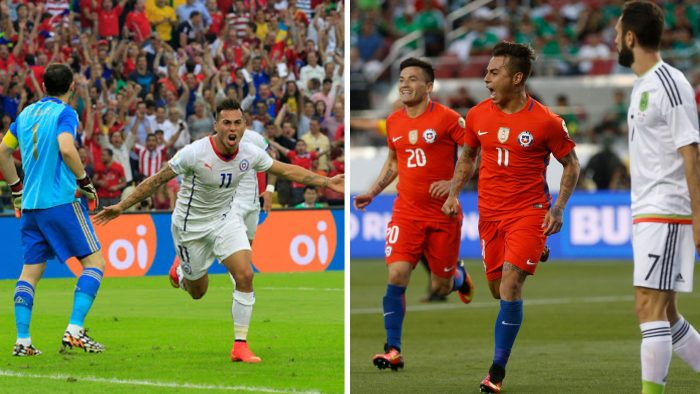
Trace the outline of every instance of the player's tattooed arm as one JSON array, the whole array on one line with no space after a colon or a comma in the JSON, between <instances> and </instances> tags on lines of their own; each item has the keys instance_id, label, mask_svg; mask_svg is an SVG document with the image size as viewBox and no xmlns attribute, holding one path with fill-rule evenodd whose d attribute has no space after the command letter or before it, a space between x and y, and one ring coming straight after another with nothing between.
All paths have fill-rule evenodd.
<instances>
[{"instance_id":1,"label":"player's tattooed arm","mask_svg":"<svg viewBox=\"0 0 700 394\"><path fill-rule=\"evenodd\" d=\"M563 224L563 215L564 209L577 183L580 169L579 161L573 148L567 155L557 159L563 166L563 172L561 180L559 194L556 202L545 215L545 219L543 224L544 230L544 235L548 236L556 233L560 231Z\"/></svg>"},{"instance_id":2,"label":"player's tattooed arm","mask_svg":"<svg viewBox=\"0 0 700 394\"><path fill-rule=\"evenodd\" d=\"M466 184L472 177L476 166L476 158L479 151L479 147L472 147L466 144L465 144L462 152L460 155L456 165L451 183L449 197L457 197Z\"/></svg>"},{"instance_id":3,"label":"player's tattooed arm","mask_svg":"<svg viewBox=\"0 0 700 394\"><path fill-rule=\"evenodd\" d=\"M132 194L118 204L122 211L123 211L140 202L154 193L159 186L166 183L177 176L168 163L165 163L162 169L157 173L149 177L139 184Z\"/></svg>"},{"instance_id":4,"label":"player's tattooed arm","mask_svg":"<svg viewBox=\"0 0 700 394\"><path fill-rule=\"evenodd\" d=\"M389 153L384 165L379 175L369 191L370 194L374 196L378 195L380 193L395 180L398 175L398 164L395 150L389 150Z\"/></svg>"},{"instance_id":5,"label":"player's tattooed arm","mask_svg":"<svg viewBox=\"0 0 700 394\"><path fill-rule=\"evenodd\" d=\"M580 170L580 165L574 148L568 154L558 159L558 161L563 165L563 172L560 184L560 188L558 197L554 207L560 209L562 212L577 184Z\"/></svg>"}]
</instances>

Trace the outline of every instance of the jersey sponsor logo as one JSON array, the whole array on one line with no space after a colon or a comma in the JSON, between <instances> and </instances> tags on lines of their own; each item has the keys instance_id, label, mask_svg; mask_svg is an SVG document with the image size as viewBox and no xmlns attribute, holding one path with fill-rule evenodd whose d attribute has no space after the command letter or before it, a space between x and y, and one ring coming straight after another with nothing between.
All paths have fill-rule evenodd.
<instances>
[{"instance_id":1,"label":"jersey sponsor logo","mask_svg":"<svg viewBox=\"0 0 700 394\"><path fill-rule=\"evenodd\" d=\"M213 169L213 167L209 164L207 163L203 163L204 167L209 169L211 172Z\"/></svg>"},{"instance_id":2,"label":"jersey sponsor logo","mask_svg":"<svg viewBox=\"0 0 700 394\"><path fill-rule=\"evenodd\" d=\"M248 170L249 166L250 165L248 160L246 159L244 159L240 162L239 167L240 171L244 172Z\"/></svg>"},{"instance_id":3,"label":"jersey sponsor logo","mask_svg":"<svg viewBox=\"0 0 700 394\"><path fill-rule=\"evenodd\" d=\"M106 262L104 277L145 276L153 264L157 248L157 239L155 227L152 217L148 214L139 214L135 215L122 215L106 225L93 227L102 247L101 252ZM73 274L79 276L83 269L77 258L73 257L65 262Z\"/></svg>"},{"instance_id":4,"label":"jersey sponsor logo","mask_svg":"<svg viewBox=\"0 0 700 394\"><path fill-rule=\"evenodd\" d=\"M408 135L409 141L412 144L416 144L418 140L418 131L416 130L411 130Z\"/></svg>"},{"instance_id":5,"label":"jersey sponsor logo","mask_svg":"<svg viewBox=\"0 0 700 394\"><path fill-rule=\"evenodd\" d=\"M435 142L435 141L437 134L435 130L433 129L428 129L423 132L423 140L427 143L431 143Z\"/></svg>"},{"instance_id":6,"label":"jersey sponsor logo","mask_svg":"<svg viewBox=\"0 0 700 394\"><path fill-rule=\"evenodd\" d=\"M519 144L523 147L529 147L532 143L534 139L533 134L529 131L522 131L518 136L518 140Z\"/></svg>"},{"instance_id":7,"label":"jersey sponsor logo","mask_svg":"<svg viewBox=\"0 0 700 394\"><path fill-rule=\"evenodd\" d=\"M685 281L682 275L680 273L678 274L677 275L675 279L676 282L685 283Z\"/></svg>"},{"instance_id":8,"label":"jersey sponsor logo","mask_svg":"<svg viewBox=\"0 0 700 394\"><path fill-rule=\"evenodd\" d=\"M529 258L526 262L527 265L537 265L537 262L535 262L533 263Z\"/></svg>"},{"instance_id":9,"label":"jersey sponsor logo","mask_svg":"<svg viewBox=\"0 0 700 394\"><path fill-rule=\"evenodd\" d=\"M647 109L648 105L649 97L649 91L643 91L640 98L639 109L642 113L643 112Z\"/></svg>"},{"instance_id":10,"label":"jersey sponsor logo","mask_svg":"<svg viewBox=\"0 0 700 394\"><path fill-rule=\"evenodd\" d=\"M264 224L257 229L252 255L253 264L260 272L298 272L323 271L327 269L337 250L338 238L335 220L331 212L327 210L303 210L299 211L276 211L269 214ZM294 222L294 227L288 224Z\"/></svg>"},{"instance_id":11,"label":"jersey sponsor logo","mask_svg":"<svg viewBox=\"0 0 700 394\"><path fill-rule=\"evenodd\" d=\"M390 246L386 246L385 251L385 256L389 257L392 253L393 250L392 246L388 245Z\"/></svg>"},{"instance_id":12,"label":"jersey sponsor logo","mask_svg":"<svg viewBox=\"0 0 700 394\"><path fill-rule=\"evenodd\" d=\"M508 140L510 129L506 127L500 127L498 131L498 135L497 136L498 140L500 143L504 143Z\"/></svg>"},{"instance_id":13,"label":"jersey sponsor logo","mask_svg":"<svg viewBox=\"0 0 700 394\"><path fill-rule=\"evenodd\" d=\"M392 138L392 142L394 142L394 143L404 137L402 136L397 136L399 137L394 137Z\"/></svg>"},{"instance_id":14,"label":"jersey sponsor logo","mask_svg":"<svg viewBox=\"0 0 700 394\"><path fill-rule=\"evenodd\" d=\"M479 130L477 133L479 137L480 136L485 135L489 133L488 131L483 131Z\"/></svg>"},{"instance_id":15,"label":"jersey sponsor logo","mask_svg":"<svg viewBox=\"0 0 700 394\"><path fill-rule=\"evenodd\" d=\"M568 128L567 128L565 120L562 120L562 127L564 131L568 134L569 134Z\"/></svg>"},{"instance_id":16,"label":"jersey sponsor logo","mask_svg":"<svg viewBox=\"0 0 700 394\"><path fill-rule=\"evenodd\" d=\"M464 118L462 117L461 116L458 120L458 123L461 128L466 128L466 123Z\"/></svg>"}]
</instances>

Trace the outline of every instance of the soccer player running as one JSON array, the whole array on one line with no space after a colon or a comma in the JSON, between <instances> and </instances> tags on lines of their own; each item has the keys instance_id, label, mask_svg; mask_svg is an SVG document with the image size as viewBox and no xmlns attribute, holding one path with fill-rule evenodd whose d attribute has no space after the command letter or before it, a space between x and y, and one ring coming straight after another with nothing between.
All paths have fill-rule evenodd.
<instances>
[{"instance_id":1,"label":"soccer player running","mask_svg":"<svg viewBox=\"0 0 700 394\"><path fill-rule=\"evenodd\" d=\"M636 312L642 334L641 351L642 390L644 394L663 394L673 351L696 372L700 372L700 336L694 327L679 314L675 292L692 292L695 251L700 251L700 175L698 115L693 88L682 72L662 61L659 51L664 22L663 11L654 3L643 1L631 1L623 6L622 15L617 24L615 42L619 53L618 60L622 66L630 67L638 77L633 86L628 113L633 231L634 285L636 289Z\"/></svg>"},{"instance_id":2,"label":"soccer player running","mask_svg":"<svg viewBox=\"0 0 700 394\"><path fill-rule=\"evenodd\" d=\"M386 333L385 353L377 354L372 358L374 365L380 369L390 368L396 370L405 366L401 351L402 326L405 313L405 292L413 270L421 257L425 256L430 266L432 288L438 294L447 294L456 290L464 303L470 303L474 289L471 279L458 260L462 219L461 214L451 217L442 215L440 210L448 190L450 177L454 170L458 147L464 136L464 119L454 111L430 99L434 81L434 71L430 64L415 58L409 58L400 63L399 94L404 107L387 117L387 141L389 153L377 179L369 191L354 198L354 206L361 211L398 176L398 194L393 207L392 218L387 227L385 252L388 271L388 286L383 300L384 322Z\"/></svg>"},{"instance_id":3,"label":"soccer player running","mask_svg":"<svg viewBox=\"0 0 700 394\"><path fill-rule=\"evenodd\" d=\"M55 257L64 262L71 257L76 256L84 268L75 287L73 308L68 325L62 338L62 346L70 348L76 347L88 352L102 352L105 347L88 336L83 325L99 289L105 266L105 262L100 252L100 245L95 235L86 209L76 197L76 189L91 200L97 200L96 190L85 171L75 145L75 138L79 120L76 111L68 105L75 88L72 70L64 64L52 64L46 68L43 85L48 96L24 109L10 127L0 144L0 169L11 187L14 205L20 220L24 265L14 293L15 314L17 337L13 352L13 356L34 356L42 353L32 345L29 329L36 286L43 274L47 260ZM11 155L18 147L21 153L25 188L18 176Z\"/></svg>"},{"instance_id":4,"label":"soccer player running","mask_svg":"<svg viewBox=\"0 0 700 394\"><path fill-rule=\"evenodd\" d=\"M456 167L449 194L442 211L449 216L461 216L458 194L474 173L476 155L481 150L478 189L479 230L487 281L493 297L500 300L500 310L495 323L495 346L493 362L487 375L480 385L481 392L500 393L510 353L523 320L522 291L526 277L534 274L543 251L547 236L557 233L562 227L564 208L577 182L579 171L579 164L574 147L563 120L543 105L527 95L525 84L531 72L535 53L529 46L502 41L494 47L484 81L491 95L469 111L466 121L465 145ZM552 205L545 176L551 153L564 167L557 202Z\"/></svg>"},{"instance_id":5,"label":"soccer player running","mask_svg":"<svg viewBox=\"0 0 700 394\"><path fill-rule=\"evenodd\" d=\"M235 338L231 360L255 363L262 361L249 349L246 338L255 297L253 290L253 275L250 246L243 221L233 210L232 201L242 177L248 172L264 172L309 185L329 187L340 193L344 192L344 176L323 177L297 166L285 164L270 158L266 152L252 144L241 142L245 131L245 122L242 111L237 101L226 99L218 105L216 111L215 135L195 141L182 149L157 173L143 181L130 196L118 204L107 207L95 217L95 223L103 224L117 217L128 208L148 197L160 186L178 175L184 176L172 217L171 231L179 261L174 284L188 292L193 299L199 299L206 293L208 286L207 271L216 257L235 279L234 306Z\"/></svg>"}]
</instances>

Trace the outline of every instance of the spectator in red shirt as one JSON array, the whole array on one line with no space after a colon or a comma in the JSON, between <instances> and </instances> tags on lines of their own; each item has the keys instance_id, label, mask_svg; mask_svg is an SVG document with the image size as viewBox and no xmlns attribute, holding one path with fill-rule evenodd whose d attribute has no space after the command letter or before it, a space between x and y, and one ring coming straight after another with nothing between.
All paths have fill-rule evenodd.
<instances>
[{"instance_id":1,"label":"spectator in red shirt","mask_svg":"<svg viewBox=\"0 0 700 394\"><path fill-rule=\"evenodd\" d=\"M118 38L120 34L119 26L119 17L121 16L126 0L120 0L116 7L113 4L113 0L103 0L102 5L102 9L97 11L98 34L102 38Z\"/></svg>"},{"instance_id":2,"label":"spectator in red shirt","mask_svg":"<svg viewBox=\"0 0 700 394\"><path fill-rule=\"evenodd\" d=\"M127 185L123 167L118 163L113 160L113 151L109 148L103 148L101 159L104 165L104 169L100 172L96 172L93 181L96 187L99 197L100 207L103 207L116 204L120 201L121 190Z\"/></svg>"},{"instance_id":3,"label":"spectator in red shirt","mask_svg":"<svg viewBox=\"0 0 700 394\"><path fill-rule=\"evenodd\" d=\"M294 151L286 148L274 141L270 140L269 144L289 159L290 163L296 165L300 166L311 171L312 169L313 161L322 156L329 153L329 151L315 152L307 152L307 144L302 140L297 140ZM304 200L304 189L306 185L294 182L292 185L291 199L289 205L292 206L298 204Z\"/></svg>"},{"instance_id":4,"label":"spectator in red shirt","mask_svg":"<svg viewBox=\"0 0 700 394\"><path fill-rule=\"evenodd\" d=\"M151 37L151 26L145 12L145 0L137 0L133 11L128 13L125 20L125 27L129 32L129 34L135 42L140 43Z\"/></svg>"}]
</instances>

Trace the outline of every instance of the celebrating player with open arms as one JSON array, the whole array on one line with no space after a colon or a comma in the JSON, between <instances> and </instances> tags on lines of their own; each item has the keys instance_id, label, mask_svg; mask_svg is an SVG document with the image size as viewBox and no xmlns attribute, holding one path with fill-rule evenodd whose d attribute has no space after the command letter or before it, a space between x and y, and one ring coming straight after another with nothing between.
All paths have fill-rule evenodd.
<instances>
[{"instance_id":1,"label":"celebrating player with open arms","mask_svg":"<svg viewBox=\"0 0 700 394\"><path fill-rule=\"evenodd\" d=\"M243 220L234 210L232 202L240 180L249 171L266 172L304 184L328 187L340 193L344 192L344 176L340 175L331 178L323 177L297 166L282 163L272 159L265 151L250 143L241 142L245 129L245 121L239 104L232 100L224 100L216 108L215 135L195 141L178 152L159 172L143 181L130 196L118 204L107 207L95 217L95 223L103 224L119 216L123 211L151 195L159 186L166 183L179 174L184 177L173 213L171 231L179 261L174 285L185 290L195 299L199 299L206 293L208 286L207 270L216 258L224 265L235 280L233 313L235 338L231 356L232 361L255 362L261 361L248 347L246 339L255 298L253 290L253 274L250 245Z\"/></svg>"},{"instance_id":2,"label":"celebrating player with open arms","mask_svg":"<svg viewBox=\"0 0 700 394\"><path fill-rule=\"evenodd\" d=\"M545 245L546 237L559 231L562 225L564 208L577 182L579 171L579 165L573 142L569 137L564 120L526 94L525 83L531 72L534 53L528 46L506 42L495 45L484 81L492 96L470 110L467 117L464 149L457 164L448 197L442 211L449 216L462 216L457 196L474 172L477 153L481 150L478 190L479 229L486 275L493 298L500 299L500 309L495 326L495 348L493 362L488 374L479 387L482 392L499 393L505 374L505 367L523 318L522 290L526 277L534 273ZM564 168L557 202L552 206L545 176L551 152Z\"/></svg>"},{"instance_id":3,"label":"celebrating player with open arms","mask_svg":"<svg viewBox=\"0 0 700 394\"><path fill-rule=\"evenodd\" d=\"M384 353L373 356L373 364L382 370L389 367L395 370L403 367L404 363L401 353L401 334L405 308L405 292L412 272L422 255L426 257L431 268L432 288L437 294L447 294L457 290L463 302L470 303L473 292L473 285L470 277L458 260L462 218L461 214L451 217L442 216L440 209L447 193L448 182L454 170L458 146L464 137L464 120L454 111L429 99L434 80L434 73L431 65L416 58L408 58L400 64L399 94L404 107L387 117L387 139L389 154L377 180L368 192L355 197L354 204L356 208L362 210L385 188L398 176L398 195L393 206L392 219L387 228L385 252L388 271L388 282L386 294L383 299L384 321L387 336Z\"/></svg>"}]
</instances>

